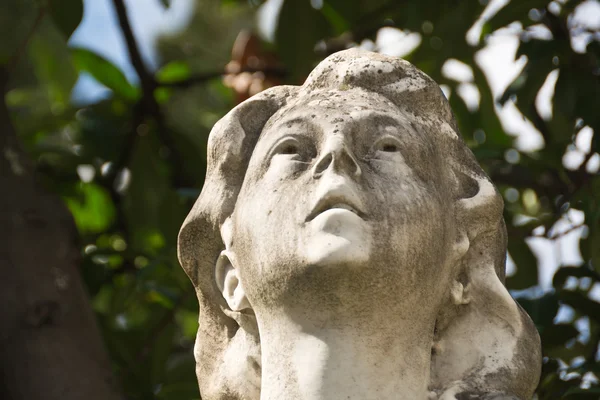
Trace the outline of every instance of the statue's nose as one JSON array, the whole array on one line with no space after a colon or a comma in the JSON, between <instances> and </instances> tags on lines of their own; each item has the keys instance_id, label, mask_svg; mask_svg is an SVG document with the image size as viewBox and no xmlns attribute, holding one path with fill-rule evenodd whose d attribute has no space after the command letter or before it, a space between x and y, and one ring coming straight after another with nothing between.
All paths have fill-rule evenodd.
<instances>
[{"instance_id":1,"label":"statue's nose","mask_svg":"<svg viewBox=\"0 0 600 400\"><path fill-rule=\"evenodd\" d=\"M318 178L328 170L332 170L340 174L347 174L358 178L362 172L357 159L344 141L339 139L337 140L333 140L326 144L319 159L317 161L313 168L313 177Z\"/></svg>"}]
</instances>

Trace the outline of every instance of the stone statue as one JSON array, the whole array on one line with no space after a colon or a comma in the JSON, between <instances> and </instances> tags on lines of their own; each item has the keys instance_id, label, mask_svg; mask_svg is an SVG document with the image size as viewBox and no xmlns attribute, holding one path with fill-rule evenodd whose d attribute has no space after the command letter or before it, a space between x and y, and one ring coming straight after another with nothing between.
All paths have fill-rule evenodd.
<instances>
[{"instance_id":1,"label":"stone statue","mask_svg":"<svg viewBox=\"0 0 600 400\"><path fill-rule=\"evenodd\" d=\"M200 306L199 328L195 349L199 384L203 400L263 400L530 399L539 379L541 363L540 341L534 325L503 286L506 255L506 230L502 216L503 200L462 140L448 103L436 82L404 60L354 49L336 53L317 65L303 86L280 86L265 91L240 104L215 125L209 139L205 187L179 233L179 259L196 287Z\"/></svg>"}]
</instances>

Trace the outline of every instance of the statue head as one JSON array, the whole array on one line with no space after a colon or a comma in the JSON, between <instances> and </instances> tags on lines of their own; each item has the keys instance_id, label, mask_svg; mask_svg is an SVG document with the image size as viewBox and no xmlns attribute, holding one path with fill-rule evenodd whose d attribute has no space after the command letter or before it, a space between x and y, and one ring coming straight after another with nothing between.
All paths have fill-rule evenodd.
<instances>
[{"instance_id":1,"label":"statue head","mask_svg":"<svg viewBox=\"0 0 600 400\"><path fill-rule=\"evenodd\" d=\"M431 391L445 397L459 394L531 396L539 375L540 360L539 339L530 320L512 299L503 285L506 254L506 232L502 217L503 201L461 138L447 99L433 80L404 60L354 49L336 53L319 64L301 87L282 86L269 89L240 104L216 124L209 137L206 181L201 194L182 227L179 238L179 260L195 285L200 305L200 324L196 345L197 372L203 399L258 399L260 395L260 339L255 313L266 313L274 307L327 307L340 314L346 312L344 297L373 296L373 288L386 288L376 293L381 304L401 302L408 306L420 303L420 317L435 327L431 349Z\"/></svg>"}]
</instances>

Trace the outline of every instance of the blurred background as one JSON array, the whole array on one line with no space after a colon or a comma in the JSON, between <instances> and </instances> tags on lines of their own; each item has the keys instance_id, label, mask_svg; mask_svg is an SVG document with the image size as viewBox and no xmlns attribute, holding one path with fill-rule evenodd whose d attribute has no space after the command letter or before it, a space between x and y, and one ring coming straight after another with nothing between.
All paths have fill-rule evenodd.
<instances>
[{"instance_id":1,"label":"blurred background","mask_svg":"<svg viewBox=\"0 0 600 400\"><path fill-rule=\"evenodd\" d=\"M272 85L301 83L321 58L354 45L407 59L438 82L452 105L464 139L505 198L505 217L509 234L508 289L533 318L542 338L545 365L535 399L600 399L600 154L600 2L572 0L267 0L0 0L0 150L0 327L0 399L199 399L192 352L197 326L197 306L194 289L176 260L176 234L202 187L205 172L206 142L212 125L236 104Z\"/></svg>"}]
</instances>

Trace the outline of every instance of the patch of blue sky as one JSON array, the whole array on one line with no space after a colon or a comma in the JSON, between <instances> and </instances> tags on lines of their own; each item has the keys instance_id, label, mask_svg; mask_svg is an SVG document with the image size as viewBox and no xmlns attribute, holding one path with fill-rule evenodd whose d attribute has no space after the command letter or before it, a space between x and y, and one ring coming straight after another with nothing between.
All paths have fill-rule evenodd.
<instances>
[{"instance_id":1,"label":"patch of blue sky","mask_svg":"<svg viewBox=\"0 0 600 400\"><path fill-rule=\"evenodd\" d=\"M114 7L111 0L84 0L84 15L82 21L69 40L69 46L74 47L81 47L91 50L110 61L122 71L130 82L137 83L139 78L130 62L126 45L119 25ZM129 19L143 60L149 70L155 70L159 64L155 41L160 34L172 33L182 29L188 24L193 14L194 0L172 0L170 7L166 10L159 0L125 0ZM82 74L79 78L72 93L72 101L79 104L85 104L92 103L110 96L110 90L97 82L87 74Z\"/></svg>"}]
</instances>

